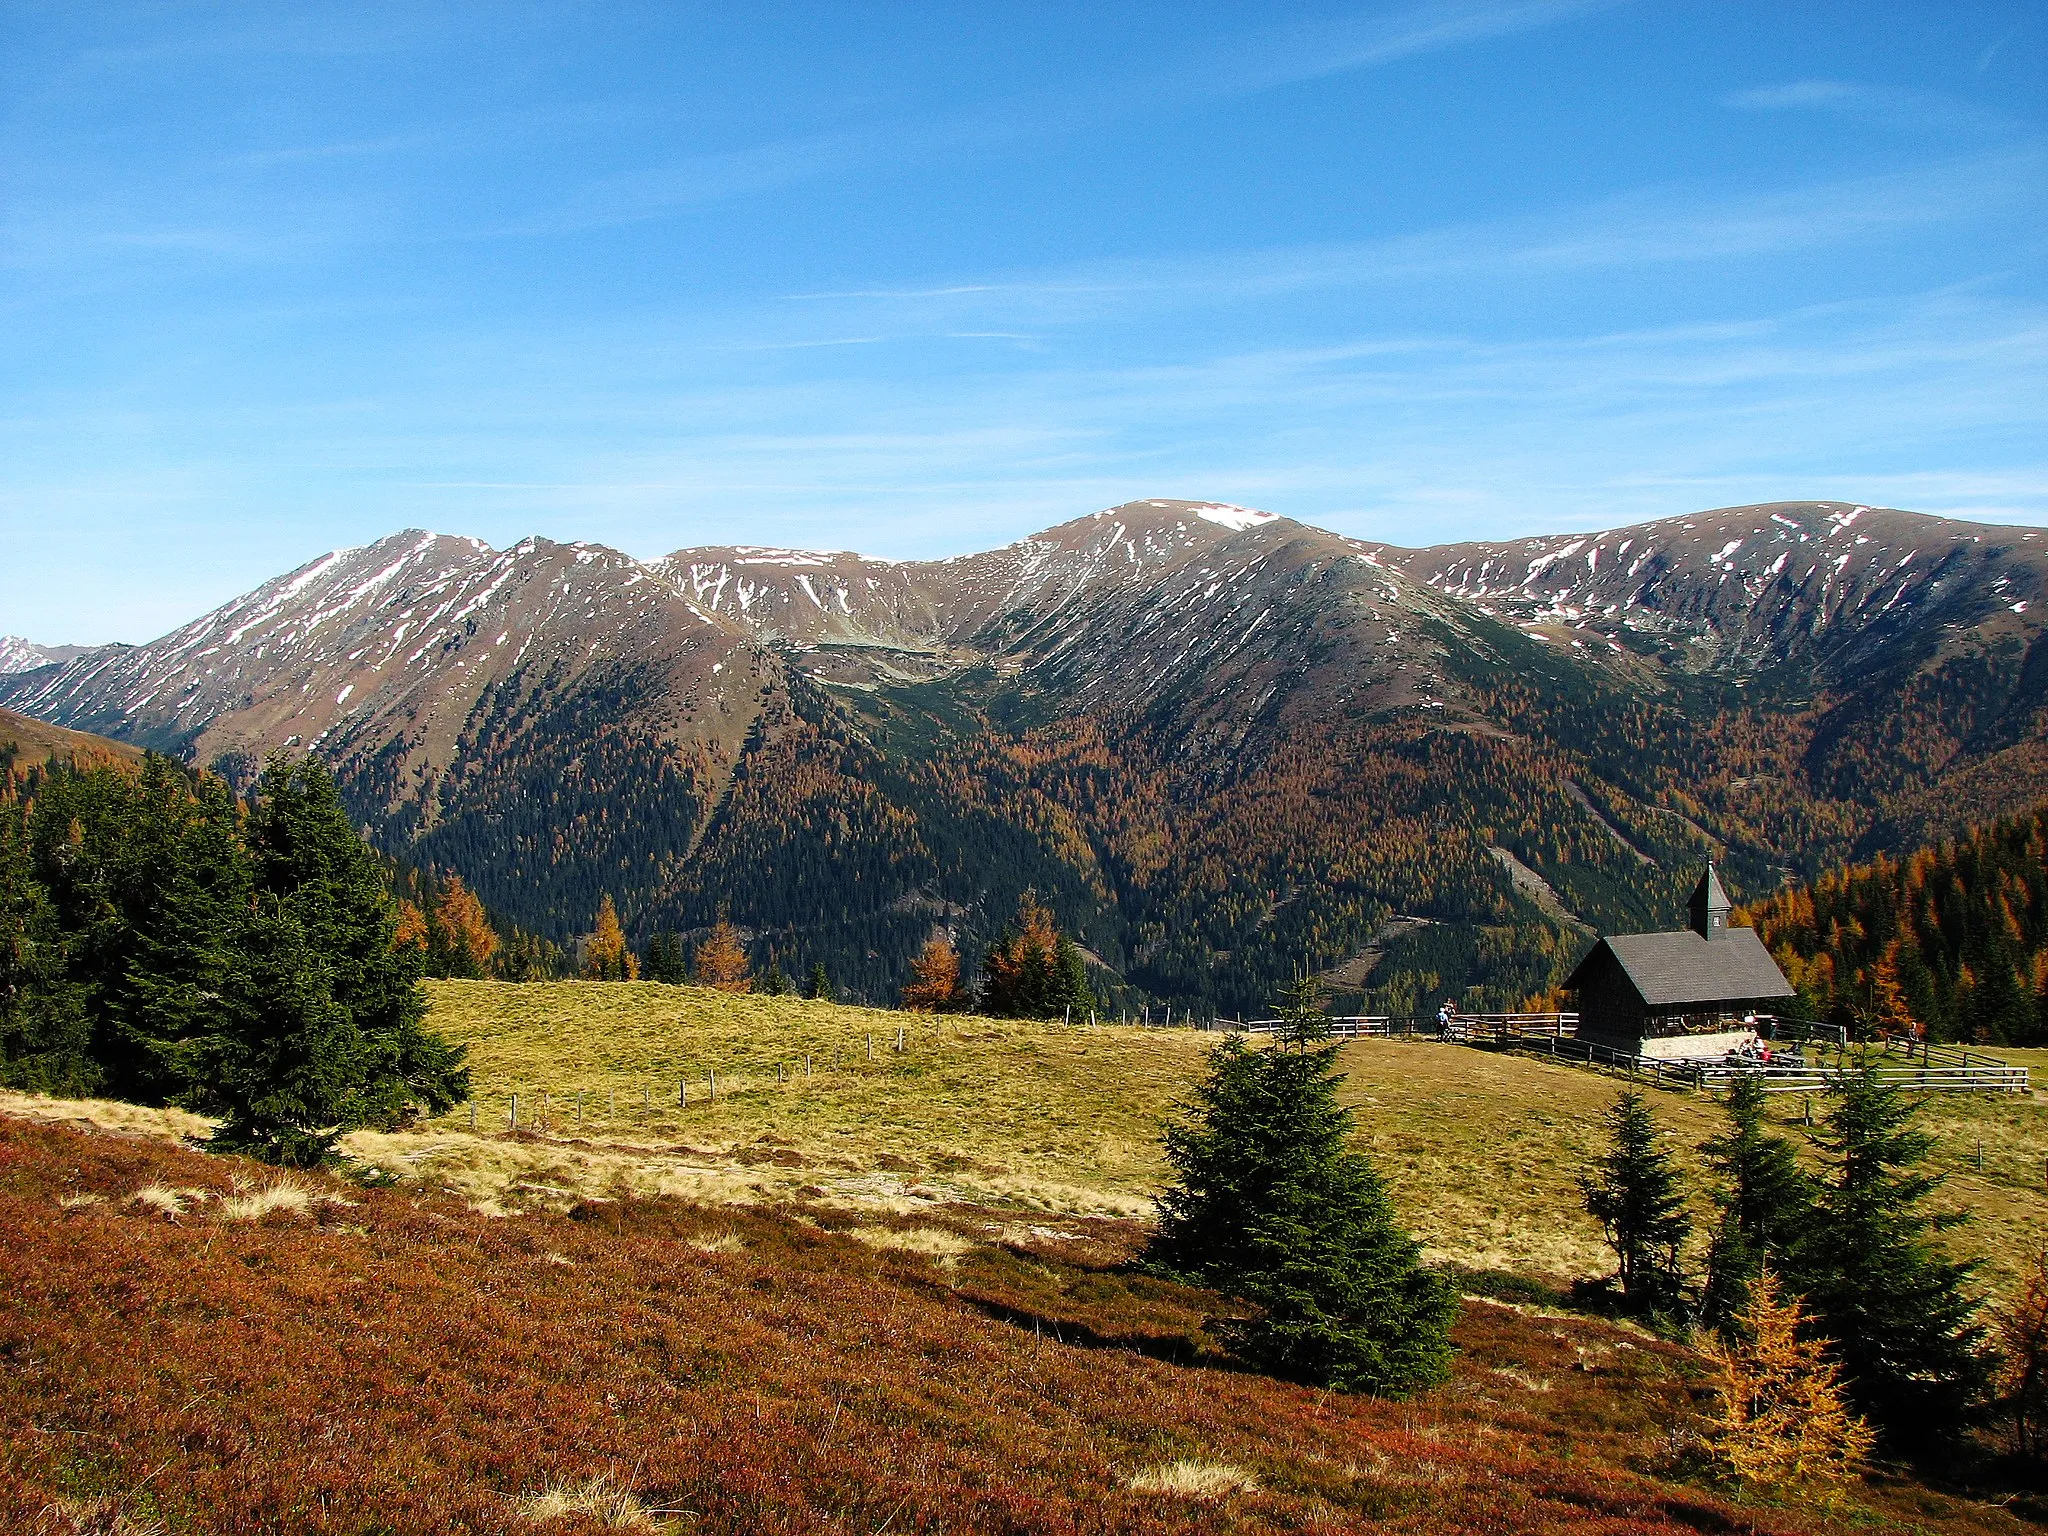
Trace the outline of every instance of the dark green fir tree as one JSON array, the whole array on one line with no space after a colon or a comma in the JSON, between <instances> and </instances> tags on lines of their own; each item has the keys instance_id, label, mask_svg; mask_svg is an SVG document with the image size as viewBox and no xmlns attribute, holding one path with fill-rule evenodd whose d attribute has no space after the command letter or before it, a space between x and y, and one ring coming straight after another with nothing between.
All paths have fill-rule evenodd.
<instances>
[{"instance_id":1,"label":"dark green fir tree","mask_svg":"<svg viewBox=\"0 0 2048 1536\"><path fill-rule=\"evenodd\" d=\"M425 1002L416 984L419 951L394 947L396 908L374 859L349 822L329 773L316 759L277 756L267 765L246 831L256 888L246 974L218 1032L204 1043L206 1095L226 1116L218 1138L223 1145L294 1162L324 1154L337 1133L358 1126L395 1127L421 1108L443 1111L468 1094L463 1052L424 1027Z\"/></svg>"},{"instance_id":2,"label":"dark green fir tree","mask_svg":"<svg viewBox=\"0 0 2048 1536\"><path fill-rule=\"evenodd\" d=\"M1160 1225L1146 1257L1157 1268L1209 1284L1255 1305L1258 1315L1224 1330L1244 1358L1283 1377L1347 1390L1399 1397L1438 1384L1447 1375L1456 1296L1441 1277L1421 1266L1419 1245L1399 1225L1383 1184L1366 1157L1349 1146L1350 1114L1337 1103L1333 1048L1255 1049L1235 1035L1212 1051L1207 1075L1165 1140L1176 1183L1162 1199Z\"/></svg>"},{"instance_id":3,"label":"dark green fir tree","mask_svg":"<svg viewBox=\"0 0 2048 1536\"><path fill-rule=\"evenodd\" d=\"M1701 1305L1702 1322L1726 1332L1749 1304L1750 1288L1765 1266L1784 1276L1793 1265L1792 1255L1810 1225L1814 1191L1811 1179L1799 1168L1792 1144L1768 1131L1765 1112L1769 1097L1758 1079L1742 1075L1734 1082L1724 1108L1729 1122L1727 1132L1702 1144L1701 1150L1723 1181L1718 1200L1720 1215L1708 1254L1708 1270Z\"/></svg>"},{"instance_id":4,"label":"dark green fir tree","mask_svg":"<svg viewBox=\"0 0 2048 1536\"><path fill-rule=\"evenodd\" d=\"M1852 1405L1878 1429L1883 1443L1900 1452L1953 1440L1977 1421L1989 1391L1991 1363L1970 1282L1976 1264L1948 1259L1934 1240L1937 1233L1965 1221L1962 1212L1930 1212L1925 1202L1943 1180L1921 1170L1933 1139L1912 1124L1920 1105L1867 1072L1850 1078L1818 1138L1827 1164L1806 1238L1798 1248L1788 1279L1808 1298L1816 1333L1833 1340Z\"/></svg>"},{"instance_id":5,"label":"dark green fir tree","mask_svg":"<svg viewBox=\"0 0 2048 1536\"><path fill-rule=\"evenodd\" d=\"M806 980L802 995L807 999L829 1002L834 1000L833 989L822 960L813 963Z\"/></svg>"},{"instance_id":6,"label":"dark green fir tree","mask_svg":"<svg viewBox=\"0 0 2048 1536\"><path fill-rule=\"evenodd\" d=\"M649 942L642 959L641 975L644 980L672 985L684 985L689 981L688 960L680 937L672 932L662 931L656 933Z\"/></svg>"},{"instance_id":7,"label":"dark green fir tree","mask_svg":"<svg viewBox=\"0 0 2048 1536\"><path fill-rule=\"evenodd\" d=\"M1611 1282L1627 1310L1649 1319L1673 1324L1684 1319L1685 1281L1681 1254L1692 1225L1677 1172L1661 1145L1655 1121L1639 1092L1624 1091L1606 1114L1610 1136L1610 1149L1597 1163L1593 1174L1579 1178L1586 1211L1600 1222L1619 1265Z\"/></svg>"},{"instance_id":8,"label":"dark green fir tree","mask_svg":"<svg viewBox=\"0 0 2048 1536\"><path fill-rule=\"evenodd\" d=\"M34 878L24 806L17 801L0 804L0 1084L42 1093L82 1095L99 1091L104 1077L91 1052L92 1029L85 988L67 978L66 940L47 892Z\"/></svg>"}]
</instances>

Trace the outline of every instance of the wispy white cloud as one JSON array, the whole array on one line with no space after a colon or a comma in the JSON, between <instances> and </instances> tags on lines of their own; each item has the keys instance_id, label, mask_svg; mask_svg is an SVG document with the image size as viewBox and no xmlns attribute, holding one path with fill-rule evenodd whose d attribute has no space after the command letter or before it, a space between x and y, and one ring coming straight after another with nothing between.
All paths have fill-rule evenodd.
<instances>
[{"instance_id":1,"label":"wispy white cloud","mask_svg":"<svg viewBox=\"0 0 2048 1536\"><path fill-rule=\"evenodd\" d=\"M1852 117L1906 132L1922 133L2013 136L2030 132L2029 126L2009 117L1947 95L1827 79L1810 79L1748 89L1728 95L1723 104L1737 111L1816 111Z\"/></svg>"},{"instance_id":2,"label":"wispy white cloud","mask_svg":"<svg viewBox=\"0 0 2048 1536\"><path fill-rule=\"evenodd\" d=\"M1633 0L1452 0L1398 9L1375 9L1280 30L1262 39L1241 40L1195 67L1177 70L1171 78L1176 88L1202 90L1224 97L1243 95L1550 27L1629 3Z\"/></svg>"},{"instance_id":3,"label":"wispy white cloud","mask_svg":"<svg viewBox=\"0 0 2048 1536\"><path fill-rule=\"evenodd\" d=\"M1213 305L1339 288L1420 288L1485 279L1545 280L1610 269L1666 265L1701 266L1851 245L1900 231L1953 227L2039 208L2048 148L2025 145L1981 154L1942 159L1892 172L1739 195L1712 195L1698 187L1666 186L1574 207L1345 245L1301 246L1102 263L988 280L849 289L791 295L808 303L839 301L881 312L929 316L957 325L968 315L995 322L1024 319L1039 327L1097 321L1105 314L1168 306Z\"/></svg>"},{"instance_id":4,"label":"wispy white cloud","mask_svg":"<svg viewBox=\"0 0 2048 1536\"><path fill-rule=\"evenodd\" d=\"M1634 0L1435 0L1415 7L1368 9L1318 24L1268 29L1148 70L1118 69L1090 78L1071 79L1032 94L1000 98L970 112L938 117L897 117L682 158L598 178L554 205L472 234L543 235L645 222L708 203L879 166L890 168L1084 130L1172 103L1227 100L1556 25Z\"/></svg>"}]
</instances>

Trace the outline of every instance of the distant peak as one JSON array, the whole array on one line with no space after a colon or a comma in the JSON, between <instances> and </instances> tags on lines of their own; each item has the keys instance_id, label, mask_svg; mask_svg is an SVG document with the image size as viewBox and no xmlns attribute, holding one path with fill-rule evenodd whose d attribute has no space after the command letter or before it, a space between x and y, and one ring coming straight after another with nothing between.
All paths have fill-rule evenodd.
<instances>
[{"instance_id":1,"label":"distant peak","mask_svg":"<svg viewBox=\"0 0 2048 1536\"><path fill-rule=\"evenodd\" d=\"M1150 498L1117 505L1092 514L1095 520L1125 517L1146 512L1195 517L1237 532L1284 520L1278 514L1225 503L1164 498Z\"/></svg>"},{"instance_id":2,"label":"distant peak","mask_svg":"<svg viewBox=\"0 0 2048 1536\"><path fill-rule=\"evenodd\" d=\"M1195 505L1191 509L1204 520L1235 530L1242 530L1281 520L1278 514L1229 504L1209 503Z\"/></svg>"}]
</instances>

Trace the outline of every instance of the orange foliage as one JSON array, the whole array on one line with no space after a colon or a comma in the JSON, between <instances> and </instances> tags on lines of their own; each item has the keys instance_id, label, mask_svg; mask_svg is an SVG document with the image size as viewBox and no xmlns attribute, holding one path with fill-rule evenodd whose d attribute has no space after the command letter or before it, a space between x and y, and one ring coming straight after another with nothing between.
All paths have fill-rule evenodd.
<instances>
[{"instance_id":1,"label":"orange foliage","mask_svg":"<svg viewBox=\"0 0 2048 1536\"><path fill-rule=\"evenodd\" d=\"M586 943L583 973L586 978L597 980L632 980L638 977L638 959L627 946L612 897L607 892L602 898L594 932Z\"/></svg>"},{"instance_id":2,"label":"orange foliage","mask_svg":"<svg viewBox=\"0 0 2048 1536\"><path fill-rule=\"evenodd\" d=\"M710 933L695 949L693 966L695 982L699 985L730 993L744 993L752 990L748 958L734 925L722 914Z\"/></svg>"},{"instance_id":3,"label":"orange foliage","mask_svg":"<svg viewBox=\"0 0 2048 1536\"><path fill-rule=\"evenodd\" d=\"M902 989L901 1000L903 1008L924 1012L945 1012L961 1006L965 1000L961 985L960 957L949 939L942 935L933 935L911 965L914 979Z\"/></svg>"},{"instance_id":4,"label":"orange foliage","mask_svg":"<svg viewBox=\"0 0 2048 1536\"><path fill-rule=\"evenodd\" d=\"M451 873L445 879L435 917L443 932L444 942L452 953L465 954L479 968L486 966L499 947L499 941L480 901L466 886L459 875ZM618 928L614 911L611 926Z\"/></svg>"}]
</instances>

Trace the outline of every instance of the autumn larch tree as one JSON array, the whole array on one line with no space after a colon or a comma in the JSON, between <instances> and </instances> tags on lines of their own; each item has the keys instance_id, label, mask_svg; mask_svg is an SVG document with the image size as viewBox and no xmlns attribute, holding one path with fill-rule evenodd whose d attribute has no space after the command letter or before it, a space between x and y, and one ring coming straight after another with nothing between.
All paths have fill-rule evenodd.
<instances>
[{"instance_id":1,"label":"autumn larch tree","mask_svg":"<svg viewBox=\"0 0 2048 1536\"><path fill-rule=\"evenodd\" d=\"M902 988L901 1006L912 1011L943 1013L957 1011L967 1002L960 980L960 962L958 954L950 940L943 934L933 934L912 963L912 980Z\"/></svg>"},{"instance_id":2,"label":"autumn larch tree","mask_svg":"<svg viewBox=\"0 0 2048 1536\"><path fill-rule=\"evenodd\" d=\"M980 1006L983 1012L999 1017L1047 1018L1083 1014L1095 1005L1082 957L1071 939L1060 933L1053 913L1038 900L1034 891L1023 893L1015 916L985 954L982 967Z\"/></svg>"},{"instance_id":3,"label":"autumn larch tree","mask_svg":"<svg viewBox=\"0 0 2048 1536\"><path fill-rule=\"evenodd\" d=\"M638 961L628 946L611 895L607 892L602 896L594 931L585 944L583 974L586 979L604 981L625 981L637 979L639 972Z\"/></svg>"},{"instance_id":4,"label":"autumn larch tree","mask_svg":"<svg viewBox=\"0 0 2048 1536\"><path fill-rule=\"evenodd\" d=\"M1997 1404L2012 1453L2024 1461L2048 1461L2048 1249L2035 1255L2024 1286L1997 1309L1991 1322L1998 1351Z\"/></svg>"},{"instance_id":5,"label":"autumn larch tree","mask_svg":"<svg viewBox=\"0 0 2048 1536\"><path fill-rule=\"evenodd\" d=\"M1813 1336L1797 1297L1780 1297L1778 1277L1766 1268L1755 1275L1731 1331L1738 1341L1708 1345L1708 1356L1718 1368L1715 1459L1737 1480L1770 1488L1834 1487L1853 1479L1877 1439L1869 1425L1849 1411L1837 1364L1828 1357L1827 1341Z\"/></svg>"},{"instance_id":6,"label":"autumn larch tree","mask_svg":"<svg viewBox=\"0 0 2048 1536\"><path fill-rule=\"evenodd\" d=\"M694 979L698 985L732 993L744 993L752 990L748 958L735 927L722 911L710 934L696 946L694 958Z\"/></svg>"},{"instance_id":7,"label":"autumn larch tree","mask_svg":"<svg viewBox=\"0 0 2048 1536\"><path fill-rule=\"evenodd\" d=\"M498 937L480 900L471 892L458 874L451 873L445 878L433 916L440 955L431 957L438 961L438 974L450 977L475 979L488 975L490 963L500 947Z\"/></svg>"}]
</instances>

